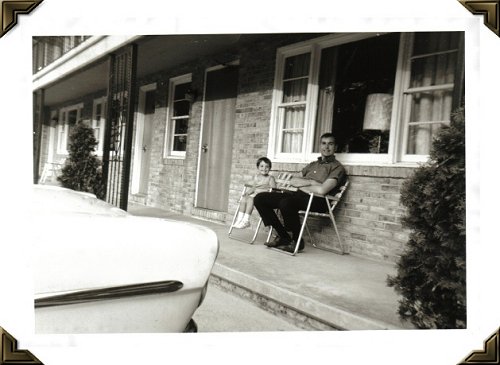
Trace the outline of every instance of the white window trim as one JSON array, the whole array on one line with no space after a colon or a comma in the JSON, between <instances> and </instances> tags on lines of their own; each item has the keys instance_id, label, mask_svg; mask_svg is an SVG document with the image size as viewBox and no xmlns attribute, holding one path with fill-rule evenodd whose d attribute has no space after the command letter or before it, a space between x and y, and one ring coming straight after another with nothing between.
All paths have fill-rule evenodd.
<instances>
[{"instance_id":1,"label":"white window trim","mask_svg":"<svg viewBox=\"0 0 500 365\"><path fill-rule=\"evenodd\" d=\"M55 162L54 157L54 153L57 143L56 132L58 129L58 113L56 110L52 110L50 115L49 134L49 142L47 156L47 163L51 163Z\"/></svg>"},{"instance_id":2,"label":"white window trim","mask_svg":"<svg viewBox=\"0 0 500 365\"><path fill-rule=\"evenodd\" d=\"M268 155L274 162L308 162L318 157L320 153L311 153L314 141L314 129L317 110L316 100L318 93L319 63L322 49L374 37L384 33L344 33L342 34L330 35L279 48L276 55L276 68L270 120ZM411 55L413 33L401 32L398 58L395 73L394 98L392 111L388 153L380 154L335 153L337 157L341 162L349 164L388 165L400 164L404 165L424 162L428 160L428 155L405 155L406 143L405 137L407 132L409 116L407 114L410 109L404 105L407 101L404 90L408 88L410 80L409 59ZM278 106L282 98L282 81L284 69L284 59L302 53L311 52L310 76L308 88L303 149L302 153L278 153L280 143L278 114Z\"/></svg>"},{"instance_id":3,"label":"white window trim","mask_svg":"<svg viewBox=\"0 0 500 365\"><path fill-rule=\"evenodd\" d=\"M377 36L384 33L342 33L340 34L330 35L282 47L277 50L276 59L276 69L271 109L268 154L275 162L307 162L317 158L320 154L311 152L314 144L314 129L317 110L317 99L319 91L318 82L321 51L325 48L336 46ZM282 98L282 82L284 70L284 62L285 58L306 52L311 52L309 80L306 102L306 108L304 126L304 139L303 148L300 153L279 153L278 149L281 144L281 139L279 134L278 107ZM342 161L348 162L389 163L389 154L344 154L340 153L335 155Z\"/></svg>"},{"instance_id":4,"label":"white window trim","mask_svg":"<svg viewBox=\"0 0 500 365\"><path fill-rule=\"evenodd\" d=\"M84 104L80 103L74 105L63 108L60 109L59 113L59 117L57 131L57 153L60 154L66 155L69 153L66 147L68 141L69 135L69 125L67 122L67 117L69 112L76 110L77 112L77 122L81 120L82 116L81 116Z\"/></svg>"},{"instance_id":5,"label":"white window trim","mask_svg":"<svg viewBox=\"0 0 500 365\"><path fill-rule=\"evenodd\" d=\"M398 118L401 131L395 138L400 149L398 156L398 161L404 163L416 163L428 161L429 154L407 154L408 144L408 135L410 127L411 99L412 94L421 90L427 90L431 89L438 90L449 90L453 91L455 83L449 84L442 84L428 87L410 88L411 78L410 62L412 57L412 52L415 35L415 33L403 33L401 39L401 43L406 47L402 58L404 63L400 68L404 70L402 73L402 79L398 96L401 95L399 108L403 110ZM449 124L449 121L430 121L429 124ZM435 52L424 56L434 55L444 52ZM445 52L450 54L450 51Z\"/></svg>"},{"instance_id":6,"label":"white window trim","mask_svg":"<svg viewBox=\"0 0 500 365\"><path fill-rule=\"evenodd\" d=\"M165 127L165 134L163 151L163 157L173 159L184 159L186 155L186 151L172 151L173 139L174 123L175 119L173 117L173 102L175 87L178 85L192 82L192 73L179 76L169 79L169 87L167 107L167 115Z\"/></svg>"},{"instance_id":7,"label":"white window trim","mask_svg":"<svg viewBox=\"0 0 500 365\"><path fill-rule=\"evenodd\" d=\"M95 130L97 122L96 117L96 113L97 105L101 103L101 119L103 123L100 127L100 134L96 150L96 153L101 157L103 153L104 134L106 123L106 115L107 99L107 95L100 98L94 99L93 103L92 120L91 128Z\"/></svg>"}]
</instances>

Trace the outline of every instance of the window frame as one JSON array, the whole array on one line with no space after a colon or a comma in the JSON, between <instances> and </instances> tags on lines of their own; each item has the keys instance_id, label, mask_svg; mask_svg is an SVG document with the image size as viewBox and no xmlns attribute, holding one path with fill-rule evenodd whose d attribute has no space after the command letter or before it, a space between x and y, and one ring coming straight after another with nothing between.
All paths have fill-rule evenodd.
<instances>
[{"instance_id":1,"label":"window frame","mask_svg":"<svg viewBox=\"0 0 500 365\"><path fill-rule=\"evenodd\" d=\"M275 162L307 162L318 157L319 153L313 153L314 133L317 111L317 100L319 92L319 72L321 60L321 51L325 48L332 47L376 37L388 33L343 33L330 35L278 48L276 54L276 68L270 120L268 154ZM403 92L407 89L411 80L410 69L414 32L399 32L400 40L395 73L394 94L390 128L388 152L383 154L357 153L336 153L337 158L344 163L375 165L400 164L413 164L427 161L428 155L406 155L406 135L408 128L409 116L408 99ZM284 60L288 57L310 51L311 56L306 108L304 124L304 137L301 153L283 153L279 152L281 144L281 131L278 119L279 115L278 109L283 95ZM455 78L455 84L463 81Z\"/></svg>"},{"instance_id":2,"label":"window frame","mask_svg":"<svg viewBox=\"0 0 500 365\"><path fill-rule=\"evenodd\" d=\"M57 130L57 154L65 155L69 154L67 147L69 136L69 125L67 117L69 113L76 110L77 116L75 124L82 120L83 103L79 103L59 109L59 116Z\"/></svg>"},{"instance_id":3,"label":"window frame","mask_svg":"<svg viewBox=\"0 0 500 365\"><path fill-rule=\"evenodd\" d=\"M408 135L411 122L412 94L421 91L429 91L427 90L440 91L447 90L452 92L452 112L453 106L456 102L455 98L458 96L455 92L456 88L463 80L457 78L457 72L460 66L458 64L454 77L454 82L445 84L412 88L411 86L411 63L412 59L432 56L445 53L457 52L457 61L461 62L460 57L463 57L460 43L456 50L443 52L444 51L433 52L415 57L412 53L415 39L415 33L402 33L401 40L401 44L404 44L405 49L400 58L402 58L402 77L399 96L400 98L400 113L398 119L400 122L400 132L397 136L398 144L398 148L397 161L403 163L417 163L427 161L429 154L408 154ZM438 121L424 122L427 124L445 124L449 125L450 120L446 121Z\"/></svg>"},{"instance_id":4,"label":"window frame","mask_svg":"<svg viewBox=\"0 0 500 365\"><path fill-rule=\"evenodd\" d=\"M101 107L100 120L101 124L99 127L100 130L99 137L97 140L98 143L96 147L96 153L102 157L103 152L104 138L104 134L106 123L107 100L107 96L104 96L93 100L92 119L91 126L93 130L97 129L97 124L96 113L97 107L100 103Z\"/></svg>"},{"instance_id":5,"label":"window frame","mask_svg":"<svg viewBox=\"0 0 500 365\"><path fill-rule=\"evenodd\" d=\"M192 73L190 73L171 78L170 77L169 83L167 107L167 115L165 129L165 135L163 153L163 158L180 159L184 159L186 155L186 151L177 151L173 150L174 138L176 136L175 131L176 120L181 119L188 119L188 123L191 118L191 108L192 102L190 102L189 110L189 114L185 116L173 117L174 109L175 88L179 85L192 83ZM189 129L186 134L186 140L189 134Z\"/></svg>"}]
</instances>

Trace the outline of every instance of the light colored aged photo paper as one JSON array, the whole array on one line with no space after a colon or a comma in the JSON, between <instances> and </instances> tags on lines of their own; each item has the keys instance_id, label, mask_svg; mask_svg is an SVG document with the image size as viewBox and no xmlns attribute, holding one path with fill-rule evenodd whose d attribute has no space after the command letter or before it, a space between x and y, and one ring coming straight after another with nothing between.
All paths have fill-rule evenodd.
<instances>
[{"instance_id":1,"label":"light colored aged photo paper","mask_svg":"<svg viewBox=\"0 0 500 365\"><path fill-rule=\"evenodd\" d=\"M499 204L497 181L499 122L498 114L500 75L500 37L485 25L483 16L471 14L458 0L399 1L395 0L251 2L246 3L223 0L174 3L154 0L116 2L109 0L44 0L29 14L18 14L16 24L0 40L0 118L3 130L0 146L2 204L0 226L0 327L16 338L18 349L29 351L45 365L203 363L226 364L302 364L306 363L351 364L458 364L472 352L483 349L485 340L500 328L498 279L499 248L496 217ZM33 267L37 258L33 255L39 217L31 213L33 174L33 90L32 40L34 36L105 35L117 36L282 33L420 32L447 31L464 32L465 48L466 191L466 231L467 329L435 330L399 329L395 330L303 331L159 333L39 334L35 330ZM53 235L64 230L59 222L48 222L47 227ZM300 253L295 257L283 257L283 266L301 260ZM252 260L259 260L260 246Z\"/></svg>"}]
</instances>

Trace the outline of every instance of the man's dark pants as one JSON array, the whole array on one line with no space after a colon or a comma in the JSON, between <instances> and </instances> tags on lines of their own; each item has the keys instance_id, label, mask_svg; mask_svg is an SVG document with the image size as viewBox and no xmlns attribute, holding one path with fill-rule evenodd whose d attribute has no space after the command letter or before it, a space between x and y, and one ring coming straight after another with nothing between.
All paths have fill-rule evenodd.
<instances>
[{"instance_id":1,"label":"man's dark pants","mask_svg":"<svg viewBox=\"0 0 500 365\"><path fill-rule=\"evenodd\" d=\"M299 235L301 226L298 212L301 210L306 210L310 195L299 190L296 192L265 192L257 194L254 199L254 205L263 220L265 226L271 225L282 239L286 241L297 240ZM315 197L312 202L311 207L311 211L320 212L327 212L327 204L323 198ZM284 225L282 225L274 210L279 209L284 221ZM291 238L287 231L293 233Z\"/></svg>"}]
</instances>

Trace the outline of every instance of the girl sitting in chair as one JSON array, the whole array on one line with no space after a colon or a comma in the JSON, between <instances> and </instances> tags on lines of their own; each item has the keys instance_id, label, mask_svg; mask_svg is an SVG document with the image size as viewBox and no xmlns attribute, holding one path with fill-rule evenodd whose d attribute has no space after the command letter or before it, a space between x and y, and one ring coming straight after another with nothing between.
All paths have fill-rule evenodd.
<instances>
[{"instance_id":1,"label":"girl sitting in chair","mask_svg":"<svg viewBox=\"0 0 500 365\"><path fill-rule=\"evenodd\" d=\"M241 229L246 228L250 226L250 217L254 207L253 199L259 193L268 191L272 188L276 188L276 182L273 176L269 175L272 165L271 161L266 157L262 157L257 160L256 164L258 171L251 181L245 184L246 188L242 196L240 201L238 214L233 227Z\"/></svg>"}]
</instances>

